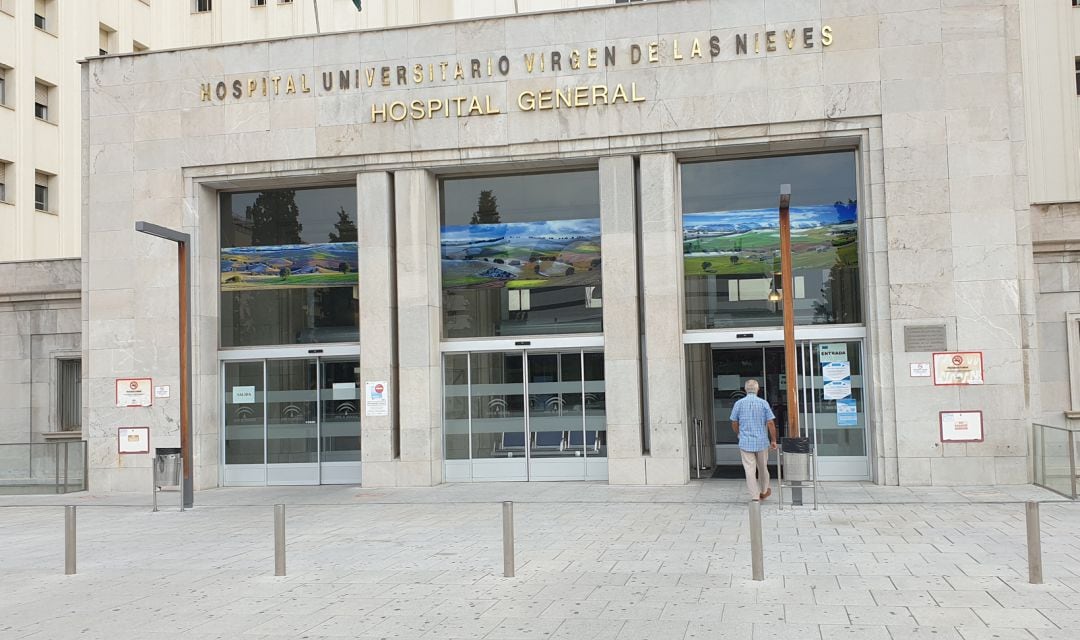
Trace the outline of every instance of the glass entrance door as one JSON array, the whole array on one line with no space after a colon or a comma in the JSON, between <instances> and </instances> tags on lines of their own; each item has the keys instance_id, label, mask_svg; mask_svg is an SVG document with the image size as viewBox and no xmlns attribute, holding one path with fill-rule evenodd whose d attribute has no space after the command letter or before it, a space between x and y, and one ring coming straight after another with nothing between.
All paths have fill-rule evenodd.
<instances>
[{"instance_id":1,"label":"glass entrance door","mask_svg":"<svg viewBox=\"0 0 1080 640\"><path fill-rule=\"evenodd\" d=\"M361 481L359 400L356 359L341 360L306 358L223 363L223 413L224 485L284 485L357 484Z\"/></svg>"},{"instance_id":2,"label":"glass entrance door","mask_svg":"<svg viewBox=\"0 0 1080 640\"><path fill-rule=\"evenodd\" d=\"M816 439L820 477L824 480L860 480L869 478L865 409L866 398L864 383L861 340L828 342L798 341L796 349L796 378L801 434ZM730 415L734 403L746 394L743 389L747 379L757 379L760 385L759 395L768 401L775 415L778 433L782 438L787 428L787 386L789 378L785 370L783 344L770 344L751 347L714 347L712 351L713 408L712 412L715 436L715 459L717 465L740 465L737 437L731 428Z\"/></svg>"},{"instance_id":3,"label":"glass entrance door","mask_svg":"<svg viewBox=\"0 0 1080 640\"><path fill-rule=\"evenodd\" d=\"M446 480L451 481L503 481L607 479L604 376L602 353L581 351L539 352L511 351L446 354L444 362Z\"/></svg>"}]
</instances>

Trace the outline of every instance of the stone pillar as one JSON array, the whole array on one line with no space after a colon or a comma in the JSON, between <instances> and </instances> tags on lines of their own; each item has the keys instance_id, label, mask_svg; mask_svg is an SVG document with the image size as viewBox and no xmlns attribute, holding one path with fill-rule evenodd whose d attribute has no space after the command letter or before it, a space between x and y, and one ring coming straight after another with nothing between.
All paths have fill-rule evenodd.
<instances>
[{"instance_id":1,"label":"stone pillar","mask_svg":"<svg viewBox=\"0 0 1080 640\"><path fill-rule=\"evenodd\" d=\"M632 156L601 158L599 164L601 209L605 382L607 415L608 479L610 484L645 484L645 460L642 454L642 428L639 313L634 171Z\"/></svg>"},{"instance_id":2,"label":"stone pillar","mask_svg":"<svg viewBox=\"0 0 1080 640\"><path fill-rule=\"evenodd\" d=\"M400 445L397 478L397 486L427 486L440 483L443 475L442 408L442 373L439 347L441 332L441 273L439 245L438 186L435 177L423 170L409 170L395 173L396 261L397 272L399 396L402 400L399 411Z\"/></svg>"},{"instance_id":3,"label":"stone pillar","mask_svg":"<svg viewBox=\"0 0 1080 640\"><path fill-rule=\"evenodd\" d=\"M357 194L359 262L360 284L360 392L364 393L365 383L372 381L386 381L390 400L390 416L361 416L362 485L369 487L396 486L395 460L397 453L395 449L399 394L395 377L397 353L396 338L396 301L395 276L393 176L385 172L360 173L357 177Z\"/></svg>"},{"instance_id":4,"label":"stone pillar","mask_svg":"<svg viewBox=\"0 0 1080 640\"><path fill-rule=\"evenodd\" d=\"M647 413L649 433L649 455L645 458L646 480L648 484L686 484L689 480L689 462L687 454L686 373L684 348L681 341L684 314L681 217L679 208L676 158L672 153L643 154L640 161L641 191L641 248L644 304Z\"/></svg>"}]
</instances>

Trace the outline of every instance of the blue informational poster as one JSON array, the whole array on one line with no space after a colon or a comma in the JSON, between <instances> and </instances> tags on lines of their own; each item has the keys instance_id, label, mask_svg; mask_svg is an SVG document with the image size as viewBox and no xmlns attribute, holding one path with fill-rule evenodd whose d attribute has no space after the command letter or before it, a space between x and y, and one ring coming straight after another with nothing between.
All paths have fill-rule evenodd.
<instances>
[{"instance_id":1,"label":"blue informational poster","mask_svg":"<svg viewBox=\"0 0 1080 640\"><path fill-rule=\"evenodd\" d=\"M855 398L844 398L836 400L837 416L837 424L841 427L853 427L858 425L857 414L857 406Z\"/></svg>"}]
</instances>

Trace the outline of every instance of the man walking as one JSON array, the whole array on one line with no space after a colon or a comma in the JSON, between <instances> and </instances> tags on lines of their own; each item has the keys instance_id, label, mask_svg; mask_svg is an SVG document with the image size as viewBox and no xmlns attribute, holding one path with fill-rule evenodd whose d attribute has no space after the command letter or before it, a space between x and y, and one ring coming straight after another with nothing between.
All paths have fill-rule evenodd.
<instances>
[{"instance_id":1,"label":"man walking","mask_svg":"<svg viewBox=\"0 0 1080 640\"><path fill-rule=\"evenodd\" d=\"M765 400L757 397L759 383L753 379L746 381L744 388L746 395L734 404L731 414L732 427L737 436L748 489L752 500L763 500L771 496L770 479L767 467L768 450L777 448L775 417L769 403ZM757 475L760 469L760 485Z\"/></svg>"}]
</instances>

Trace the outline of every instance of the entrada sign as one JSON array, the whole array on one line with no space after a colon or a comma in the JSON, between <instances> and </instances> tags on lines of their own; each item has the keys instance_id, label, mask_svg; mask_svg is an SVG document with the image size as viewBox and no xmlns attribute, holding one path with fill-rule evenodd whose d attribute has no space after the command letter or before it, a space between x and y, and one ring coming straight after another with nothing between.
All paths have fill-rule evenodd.
<instances>
[{"instance_id":1,"label":"entrada sign","mask_svg":"<svg viewBox=\"0 0 1080 640\"><path fill-rule=\"evenodd\" d=\"M562 74L569 72L611 69L622 63L646 66L667 62L717 60L725 51L738 57L789 50L831 46L833 39L832 26L824 25L819 30L814 26L736 33L724 37L677 36L645 42L526 52L513 56L503 55L422 63L384 64L319 71L318 92L314 91L308 73L259 76L200 84L200 101L214 103L300 94L327 94L420 86L457 86L467 82L510 77L516 66L527 75ZM564 85L520 91L504 105L492 94L467 95L375 102L370 106L370 123L501 114L508 106L523 111L543 111L646 102L636 82L625 83Z\"/></svg>"}]
</instances>

